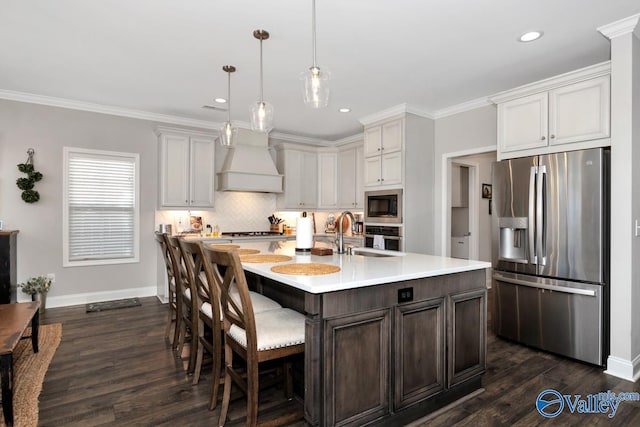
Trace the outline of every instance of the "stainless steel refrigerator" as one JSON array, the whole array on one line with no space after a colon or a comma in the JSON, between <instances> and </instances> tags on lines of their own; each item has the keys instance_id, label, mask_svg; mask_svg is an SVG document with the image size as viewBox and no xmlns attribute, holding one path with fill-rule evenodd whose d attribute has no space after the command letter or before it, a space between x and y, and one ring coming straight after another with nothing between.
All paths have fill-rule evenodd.
<instances>
[{"instance_id":1,"label":"stainless steel refrigerator","mask_svg":"<svg viewBox=\"0 0 640 427\"><path fill-rule=\"evenodd\" d=\"M609 149L591 149L507 160L494 163L492 174L492 242L494 302L494 328L497 335L531 346L594 364L604 365L609 352L609 290Z\"/></svg>"}]
</instances>

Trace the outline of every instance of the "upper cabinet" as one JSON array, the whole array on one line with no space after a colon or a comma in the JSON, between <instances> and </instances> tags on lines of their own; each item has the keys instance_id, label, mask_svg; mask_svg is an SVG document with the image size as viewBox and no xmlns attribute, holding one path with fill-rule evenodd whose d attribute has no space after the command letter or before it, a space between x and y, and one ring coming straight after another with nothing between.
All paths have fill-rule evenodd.
<instances>
[{"instance_id":1,"label":"upper cabinet","mask_svg":"<svg viewBox=\"0 0 640 427\"><path fill-rule=\"evenodd\" d=\"M338 207L338 154L335 152L320 152L318 156L318 209L334 209Z\"/></svg>"},{"instance_id":2,"label":"upper cabinet","mask_svg":"<svg viewBox=\"0 0 640 427\"><path fill-rule=\"evenodd\" d=\"M468 194L469 180L468 167L461 166L454 163L451 167L451 207L468 207Z\"/></svg>"},{"instance_id":3,"label":"upper cabinet","mask_svg":"<svg viewBox=\"0 0 640 427\"><path fill-rule=\"evenodd\" d=\"M583 69L502 93L491 98L497 104L498 126L498 158L502 159L593 147L610 145L610 65L605 63Z\"/></svg>"},{"instance_id":4,"label":"upper cabinet","mask_svg":"<svg viewBox=\"0 0 640 427\"><path fill-rule=\"evenodd\" d=\"M214 138L208 134L183 131L178 129L158 128L159 144L159 202L160 208L197 208L201 209L214 208Z\"/></svg>"},{"instance_id":5,"label":"upper cabinet","mask_svg":"<svg viewBox=\"0 0 640 427\"><path fill-rule=\"evenodd\" d=\"M339 151L338 164L338 207L342 209L364 209L364 203L363 171L364 165L364 148L360 146Z\"/></svg>"},{"instance_id":6,"label":"upper cabinet","mask_svg":"<svg viewBox=\"0 0 640 427\"><path fill-rule=\"evenodd\" d=\"M376 186L397 185L402 184L402 152L404 133L403 119L396 119L382 124L369 127L364 131L364 154L365 158L364 167L364 174L365 186Z\"/></svg>"},{"instance_id":7,"label":"upper cabinet","mask_svg":"<svg viewBox=\"0 0 640 427\"><path fill-rule=\"evenodd\" d=\"M318 156L316 152L279 147L277 161L278 172L284 175L284 186L283 193L279 194L277 198L277 205L278 209L288 209L305 210L317 207L318 191Z\"/></svg>"}]
</instances>

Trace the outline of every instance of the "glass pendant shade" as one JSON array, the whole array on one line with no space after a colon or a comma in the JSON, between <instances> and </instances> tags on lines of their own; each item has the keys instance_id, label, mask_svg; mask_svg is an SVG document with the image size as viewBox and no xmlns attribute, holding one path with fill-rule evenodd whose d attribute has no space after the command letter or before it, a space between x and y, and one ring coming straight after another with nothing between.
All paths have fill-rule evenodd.
<instances>
[{"instance_id":1,"label":"glass pendant shade","mask_svg":"<svg viewBox=\"0 0 640 427\"><path fill-rule=\"evenodd\" d=\"M220 130L220 141L221 145L226 146L231 146L235 141L236 129L232 125L230 121L226 121L223 125Z\"/></svg>"},{"instance_id":2,"label":"glass pendant shade","mask_svg":"<svg viewBox=\"0 0 640 427\"><path fill-rule=\"evenodd\" d=\"M220 130L220 141L221 145L226 146L231 146L234 142L237 131L232 125L231 120L231 73L235 72L236 68L231 65L224 65L223 70L228 74L228 94L227 98L228 102L227 115L228 115L227 120L222 126Z\"/></svg>"},{"instance_id":3,"label":"glass pendant shade","mask_svg":"<svg viewBox=\"0 0 640 427\"><path fill-rule=\"evenodd\" d=\"M260 41L260 99L251 105L250 114L251 126L254 131L264 132L269 133L273 128L273 121L274 109L272 105L264 100L263 93L263 54L262 45L263 41L268 39L270 35L267 31L261 29L253 31L253 36Z\"/></svg>"},{"instance_id":4,"label":"glass pendant shade","mask_svg":"<svg viewBox=\"0 0 640 427\"><path fill-rule=\"evenodd\" d=\"M308 106L314 108L326 108L329 102L330 88L329 84L330 74L327 70L322 70L318 67L310 67L309 70L301 74L301 78L303 81L303 87L304 103Z\"/></svg>"},{"instance_id":5,"label":"glass pendant shade","mask_svg":"<svg viewBox=\"0 0 640 427\"><path fill-rule=\"evenodd\" d=\"M270 132L273 128L273 119L274 111L273 106L269 103L265 101L257 101L251 105L251 126L254 131L265 132Z\"/></svg>"},{"instance_id":6,"label":"glass pendant shade","mask_svg":"<svg viewBox=\"0 0 640 427\"><path fill-rule=\"evenodd\" d=\"M305 105L314 108L323 108L328 106L330 93L329 84L330 73L326 70L321 70L316 61L316 11L315 0L312 0L312 43L313 65L306 71L301 74L301 79L303 82L303 93Z\"/></svg>"}]
</instances>

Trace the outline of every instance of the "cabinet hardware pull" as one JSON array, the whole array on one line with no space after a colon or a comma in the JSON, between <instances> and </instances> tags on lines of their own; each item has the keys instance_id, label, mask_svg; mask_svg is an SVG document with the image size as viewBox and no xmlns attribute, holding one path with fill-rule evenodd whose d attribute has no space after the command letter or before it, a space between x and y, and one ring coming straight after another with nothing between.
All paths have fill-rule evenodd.
<instances>
[{"instance_id":1,"label":"cabinet hardware pull","mask_svg":"<svg viewBox=\"0 0 640 427\"><path fill-rule=\"evenodd\" d=\"M377 147L377 151L381 151L381 150L380 146L378 149Z\"/></svg>"},{"instance_id":2,"label":"cabinet hardware pull","mask_svg":"<svg viewBox=\"0 0 640 427\"><path fill-rule=\"evenodd\" d=\"M555 137L555 135L553 134L549 137L552 139L556 138Z\"/></svg>"},{"instance_id":3,"label":"cabinet hardware pull","mask_svg":"<svg viewBox=\"0 0 640 427\"><path fill-rule=\"evenodd\" d=\"M546 140L546 138L547 137L543 136L541 138L542 141Z\"/></svg>"}]
</instances>

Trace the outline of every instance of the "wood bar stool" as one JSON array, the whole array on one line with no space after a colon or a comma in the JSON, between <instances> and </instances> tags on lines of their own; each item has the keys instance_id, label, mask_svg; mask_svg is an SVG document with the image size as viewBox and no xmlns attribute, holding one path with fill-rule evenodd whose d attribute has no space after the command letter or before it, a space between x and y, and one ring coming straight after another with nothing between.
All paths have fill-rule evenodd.
<instances>
[{"instance_id":1,"label":"wood bar stool","mask_svg":"<svg viewBox=\"0 0 640 427\"><path fill-rule=\"evenodd\" d=\"M171 342L172 348L177 348L179 332L178 322L181 317L181 304L177 303L175 276L173 268L173 262L170 253L168 235L164 233L155 232L155 238L159 245L165 264L167 274L168 286L168 317L165 332L165 338L169 339L169 336L172 324L175 324L173 337L170 342Z\"/></svg>"},{"instance_id":2,"label":"wood bar stool","mask_svg":"<svg viewBox=\"0 0 640 427\"><path fill-rule=\"evenodd\" d=\"M191 283L188 278L186 265L180 244L180 239L176 236L170 236L168 245L174 267L174 276L176 284L176 290L177 300L181 307L181 317L179 323L179 337L176 349L178 356L181 356L186 341L190 342L190 348L189 359L187 371L190 374L194 372L198 343L198 309L195 289L191 289Z\"/></svg>"},{"instance_id":3,"label":"wood bar stool","mask_svg":"<svg viewBox=\"0 0 640 427\"><path fill-rule=\"evenodd\" d=\"M247 426L256 426L258 418L259 363L283 358L285 381L285 389L288 398L292 396L291 364L286 358L304 352L305 326L305 318L302 314L286 308L282 308L254 313L253 306L246 279L237 251L227 251L210 248L204 248L205 255L212 266L225 267L225 273L219 285L224 321L225 370L223 399L219 425L223 426L226 420L231 394L232 381L247 395ZM303 417L301 408L294 412L285 414L276 420L272 420L273 425L290 423ZM233 365L233 354L240 356L246 363L246 374ZM239 302L232 294L234 281L238 292ZM214 280L220 280L219 276L213 276Z\"/></svg>"},{"instance_id":4,"label":"wood bar stool","mask_svg":"<svg viewBox=\"0 0 640 427\"><path fill-rule=\"evenodd\" d=\"M188 279L191 283L191 288L196 290L198 313L198 346L193 381L194 386L199 382L205 349L211 354L213 362L212 381L212 390L209 409L214 410L217 404L222 364L222 317L219 296L219 291L211 272L205 266L203 249L201 243L196 241L191 242L181 239L180 243L186 263ZM204 332L210 331L210 335Z\"/></svg>"}]
</instances>

